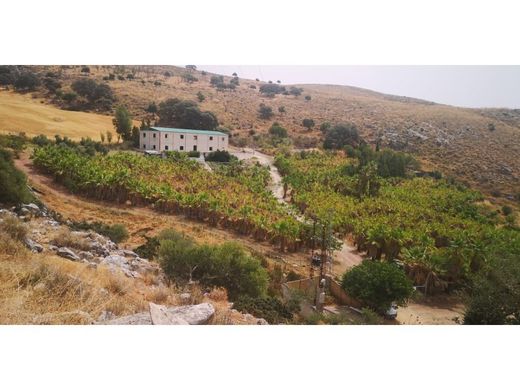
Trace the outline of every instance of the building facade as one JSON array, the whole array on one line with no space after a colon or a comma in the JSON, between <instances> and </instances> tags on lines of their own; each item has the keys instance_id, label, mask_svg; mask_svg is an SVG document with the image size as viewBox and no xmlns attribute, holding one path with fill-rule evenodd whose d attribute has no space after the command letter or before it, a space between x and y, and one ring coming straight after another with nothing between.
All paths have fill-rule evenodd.
<instances>
[{"instance_id":1,"label":"building facade","mask_svg":"<svg viewBox=\"0 0 520 390\"><path fill-rule=\"evenodd\" d=\"M179 151L184 152L197 151L204 154L219 150L228 150L228 134L216 131L197 130L157 127L151 127L150 129L144 130L140 130L140 149L146 151L155 151L159 152L168 151Z\"/></svg>"}]
</instances>

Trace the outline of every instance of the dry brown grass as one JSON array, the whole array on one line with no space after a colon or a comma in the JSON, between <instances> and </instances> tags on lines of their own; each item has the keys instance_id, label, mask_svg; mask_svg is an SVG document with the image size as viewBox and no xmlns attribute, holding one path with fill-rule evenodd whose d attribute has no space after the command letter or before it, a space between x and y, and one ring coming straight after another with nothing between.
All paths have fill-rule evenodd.
<instances>
[{"instance_id":1,"label":"dry brown grass","mask_svg":"<svg viewBox=\"0 0 520 390\"><path fill-rule=\"evenodd\" d=\"M128 278L104 268L92 269L83 264L66 260L52 255L34 254L25 251L14 255L0 254L0 324L86 324L96 320L103 311L109 311L118 316L131 314L147 310L149 300L169 304L174 302L174 290L165 290L155 286L146 286L141 280Z\"/></svg>"},{"instance_id":2,"label":"dry brown grass","mask_svg":"<svg viewBox=\"0 0 520 390\"><path fill-rule=\"evenodd\" d=\"M88 241L84 238L72 233L69 229L65 227L60 227L55 233L50 241L50 243L59 247L66 247L73 248L86 251L90 249L90 245Z\"/></svg>"},{"instance_id":3,"label":"dry brown grass","mask_svg":"<svg viewBox=\"0 0 520 390\"><path fill-rule=\"evenodd\" d=\"M56 133L74 139L79 139L82 137L90 137L99 141L100 136L100 132L113 131L112 117L106 115L102 115L91 113L77 112L62 110L47 104L40 103L39 100L33 99L28 94L24 95L6 91L0 91L0 132L6 133L9 132L15 133L22 132L32 136L43 134L53 138Z\"/></svg>"},{"instance_id":4,"label":"dry brown grass","mask_svg":"<svg viewBox=\"0 0 520 390\"><path fill-rule=\"evenodd\" d=\"M13 239L19 241L23 241L27 236L28 230L26 225L16 217L9 215L3 217L0 221L0 232L4 232Z\"/></svg>"}]
</instances>

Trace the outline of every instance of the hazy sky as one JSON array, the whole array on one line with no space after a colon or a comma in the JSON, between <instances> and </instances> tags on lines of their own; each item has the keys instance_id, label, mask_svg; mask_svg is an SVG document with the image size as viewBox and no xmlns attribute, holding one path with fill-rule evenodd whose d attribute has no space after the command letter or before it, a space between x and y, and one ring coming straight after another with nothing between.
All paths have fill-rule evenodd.
<instances>
[{"instance_id":1,"label":"hazy sky","mask_svg":"<svg viewBox=\"0 0 520 390\"><path fill-rule=\"evenodd\" d=\"M520 66L331 66L279 66L227 65L200 65L198 69L228 75L236 71L241 78L280 81L284 84L334 84L356 86L390 94L419 98L441 103L465 107L497 107L520 108Z\"/></svg>"}]
</instances>

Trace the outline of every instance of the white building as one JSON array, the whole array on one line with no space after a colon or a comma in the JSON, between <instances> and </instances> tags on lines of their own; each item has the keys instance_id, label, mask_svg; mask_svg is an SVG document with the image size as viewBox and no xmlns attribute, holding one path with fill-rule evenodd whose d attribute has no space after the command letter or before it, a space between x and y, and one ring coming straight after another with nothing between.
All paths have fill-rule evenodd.
<instances>
[{"instance_id":1,"label":"white building","mask_svg":"<svg viewBox=\"0 0 520 390\"><path fill-rule=\"evenodd\" d=\"M219 150L223 151L228 149L228 134L217 131L198 130L156 127L151 127L150 129L144 130L140 130L140 149L147 151L155 151L159 152L166 151L181 151L186 152L193 151L197 151L201 153L207 153Z\"/></svg>"}]
</instances>

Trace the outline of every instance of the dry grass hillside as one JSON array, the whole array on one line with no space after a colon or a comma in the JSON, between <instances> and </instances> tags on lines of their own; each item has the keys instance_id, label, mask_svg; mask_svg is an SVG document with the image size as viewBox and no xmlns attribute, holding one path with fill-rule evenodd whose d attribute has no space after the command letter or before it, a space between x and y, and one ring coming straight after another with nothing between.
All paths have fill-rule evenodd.
<instances>
[{"instance_id":1,"label":"dry grass hillside","mask_svg":"<svg viewBox=\"0 0 520 390\"><path fill-rule=\"evenodd\" d=\"M15 133L20 132L24 132L28 135L36 135L43 134L51 137L57 134L75 139L79 139L82 137L90 137L94 139L99 139L101 132L105 132L113 129L112 120L110 116L91 113L67 111L55 107L41 102L40 99L33 99L30 94L20 94L8 91L0 91L0 132L11 132Z\"/></svg>"},{"instance_id":2,"label":"dry grass hillside","mask_svg":"<svg viewBox=\"0 0 520 390\"><path fill-rule=\"evenodd\" d=\"M81 74L81 67L40 66L33 69L39 72L53 71L58 73L65 93L75 79L88 77L101 81L111 73L124 77L106 82L113 88L119 102L127 106L138 120L146 115L144 109L151 103L174 97L197 101L196 94L200 91L207 97L200 105L203 110L210 110L218 116L220 123L230 129L234 139L253 146L259 135L265 133L274 121L278 121L289 130L290 135L297 147L319 145L322 135L319 129L320 124L326 121L333 123L347 121L354 122L368 141L382 140L384 145L414 153L422 160L428 169L437 169L477 187L487 193L510 197L520 192L520 124L516 110L481 110L453 107L409 98L387 95L354 87L327 85L300 85L304 90L300 97L279 95L271 98L262 96L258 90L262 82L240 79L240 84L235 91L219 92L209 84L211 75L196 71L191 72L199 80L188 84L183 79L186 69L170 66L90 66L90 75ZM275 115L271 120L258 119L257 111L261 102L272 107ZM302 126L303 118L312 118L317 125L310 132ZM0 124L7 120L2 116L10 114L1 113ZM278 111L280 106L285 107L285 114ZM48 103L60 104L48 97ZM125 77L133 73L134 79L130 80ZM90 126L87 119L84 127ZM304 99L307 94L312 100ZM39 98L46 98L41 92ZM165 76L165 72L169 72L171 76Z\"/></svg>"}]
</instances>

